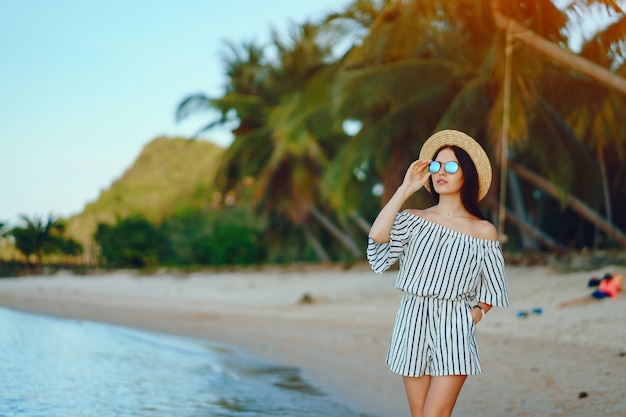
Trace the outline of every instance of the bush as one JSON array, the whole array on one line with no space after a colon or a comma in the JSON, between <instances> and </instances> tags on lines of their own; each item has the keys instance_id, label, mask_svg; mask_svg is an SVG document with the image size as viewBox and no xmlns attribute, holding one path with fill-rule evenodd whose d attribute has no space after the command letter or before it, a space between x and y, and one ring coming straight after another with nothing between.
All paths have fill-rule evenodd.
<instances>
[{"instance_id":1,"label":"bush","mask_svg":"<svg viewBox=\"0 0 626 417\"><path fill-rule=\"evenodd\" d=\"M159 229L142 216L133 215L125 219L118 219L117 225L98 224L94 239L100 248L99 263L104 266L114 268L140 268L159 265L159 256L162 251L165 241L164 237Z\"/></svg>"},{"instance_id":2,"label":"bush","mask_svg":"<svg viewBox=\"0 0 626 417\"><path fill-rule=\"evenodd\" d=\"M26 263L15 261L6 261L0 260L0 278L11 277L16 277L22 275L30 271L29 265Z\"/></svg>"},{"instance_id":3,"label":"bush","mask_svg":"<svg viewBox=\"0 0 626 417\"><path fill-rule=\"evenodd\" d=\"M163 223L162 232L167 238L166 250L163 254L163 261L171 265L209 265L213 266L230 265L247 265L260 263L264 261L264 251L259 238L263 228L263 222L251 215L246 209L230 208L224 210L208 212L204 210L194 209L178 213Z\"/></svg>"}]
</instances>

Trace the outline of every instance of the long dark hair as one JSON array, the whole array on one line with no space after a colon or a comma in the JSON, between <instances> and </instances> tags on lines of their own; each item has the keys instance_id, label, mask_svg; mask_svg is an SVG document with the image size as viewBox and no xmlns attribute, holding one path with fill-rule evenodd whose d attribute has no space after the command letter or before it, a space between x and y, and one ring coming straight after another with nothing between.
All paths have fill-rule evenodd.
<instances>
[{"instance_id":1,"label":"long dark hair","mask_svg":"<svg viewBox=\"0 0 626 417\"><path fill-rule=\"evenodd\" d=\"M475 165L465 150L455 145L444 145L436 151L431 160L435 160L439 153L444 149L451 149L454 153L458 161L464 176L464 180L461 189L461 201L466 210L477 218L484 220L486 219L479 207L478 200L478 192L479 190L478 175ZM435 190L433 185L432 176L429 179L431 197L437 205L439 202L440 196Z\"/></svg>"}]
</instances>

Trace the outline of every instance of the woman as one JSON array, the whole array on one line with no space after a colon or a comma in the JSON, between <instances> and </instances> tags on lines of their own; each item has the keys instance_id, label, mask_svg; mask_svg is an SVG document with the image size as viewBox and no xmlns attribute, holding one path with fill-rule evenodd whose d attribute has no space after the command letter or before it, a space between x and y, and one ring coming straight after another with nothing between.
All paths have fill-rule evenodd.
<instances>
[{"instance_id":1,"label":"woman","mask_svg":"<svg viewBox=\"0 0 626 417\"><path fill-rule=\"evenodd\" d=\"M487 194L491 181L491 165L483 148L467 134L453 130L445 130L436 133L424 143L418 160L411 164L400 187L378 215L370 231L367 255L373 270L381 274L398 260L401 266L394 286L404 292L398 311L387 358L391 371L402 375L412 417L451 416L456 401L467 376L481 372L476 340L475 327L493 306L506 306L509 302L504 273L504 263L495 227L484 218L477 203ZM400 212L406 200L423 186L429 190L435 202L433 206L424 210L410 209Z\"/></svg>"}]
</instances>

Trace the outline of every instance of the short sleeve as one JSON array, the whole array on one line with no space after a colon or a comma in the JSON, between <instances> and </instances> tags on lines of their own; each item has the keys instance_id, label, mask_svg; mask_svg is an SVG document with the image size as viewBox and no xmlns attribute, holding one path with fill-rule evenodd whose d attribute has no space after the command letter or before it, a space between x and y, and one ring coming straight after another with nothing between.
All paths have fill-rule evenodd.
<instances>
[{"instance_id":1,"label":"short sleeve","mask_svg":"<svg viewBox=\"0 0 626 417\"><path fill-rule=\"evenodd\" d=\"M385 243L378 243L369 238L367 250L367 257L373 271L380 274L385 271L398 260L410 238L412 234L414 216L405 212L401 212L396 215L390 234L390 241Z\"/></svg>"},{"instance_id":2,"label":"short sleeve","mask_svg":"<svg viewBox=\"0 0 626 417\"><path fill-rule=\"evenodd\" d=\"M484 244L485 253L481 270L482 270L478 284L476 300L493 306L509 306L509 298L508 289L505 278L505 269L504 260L501 249L497 241L492 241Z\"/></svg>"}]
</instances>

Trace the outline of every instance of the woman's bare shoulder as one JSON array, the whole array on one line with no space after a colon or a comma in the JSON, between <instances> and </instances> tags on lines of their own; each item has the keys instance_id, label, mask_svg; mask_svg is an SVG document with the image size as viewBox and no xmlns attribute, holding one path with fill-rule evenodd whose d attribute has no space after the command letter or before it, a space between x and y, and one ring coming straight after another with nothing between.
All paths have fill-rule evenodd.
<instances>
[{"instance_id":1,"label":"woman's bare shoulder","mask_svg":"<svg viewBox=\"0 0 626 417\"><path fill-rule=\"evenodd\" d=\"M498 240L498 233L496 227L490 222L486 220L475 220L472 227L473 231L472 235L482 239L496 241Z\"/></svg>"}]
</instances>

